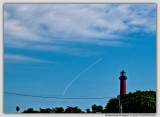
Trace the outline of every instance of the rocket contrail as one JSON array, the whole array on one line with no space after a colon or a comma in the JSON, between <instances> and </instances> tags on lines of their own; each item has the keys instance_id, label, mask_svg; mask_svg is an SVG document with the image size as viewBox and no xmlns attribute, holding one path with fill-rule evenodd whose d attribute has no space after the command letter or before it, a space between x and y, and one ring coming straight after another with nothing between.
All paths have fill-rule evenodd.
<instances>
[{"instance_id":1,"label":"rocket contrail","mask_svg":"<svg viewBox=\"0 0 160 117\"><path fill-rule=\"evenodd\" d=\"M68 89L76 79L78 79L81 75L87 71L97 63L103 59L103 57L99 59L90 65L76 76L67 86L64 91L63 96L65 95Z\"/></svg>"}]
</instances>

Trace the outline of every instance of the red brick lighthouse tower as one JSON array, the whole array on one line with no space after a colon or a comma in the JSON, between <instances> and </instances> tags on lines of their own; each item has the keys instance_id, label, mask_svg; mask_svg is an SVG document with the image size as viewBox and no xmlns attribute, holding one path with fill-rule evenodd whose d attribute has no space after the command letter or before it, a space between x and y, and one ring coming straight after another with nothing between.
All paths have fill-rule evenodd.
<instances>
[{"instance_id":1,"label":"red brick lighthouse tower","mask_svg":"<svg viewBox=\"0 0 160 117\"><path fill-rule=\"evenodd\" d=\"M126 94L126 81L127 77L126 76L126 71L125 73L123 69L121 73L120 71L120 78L119 76L120 82L120 96L122 94Z\"/></svg>"}]
</instances>

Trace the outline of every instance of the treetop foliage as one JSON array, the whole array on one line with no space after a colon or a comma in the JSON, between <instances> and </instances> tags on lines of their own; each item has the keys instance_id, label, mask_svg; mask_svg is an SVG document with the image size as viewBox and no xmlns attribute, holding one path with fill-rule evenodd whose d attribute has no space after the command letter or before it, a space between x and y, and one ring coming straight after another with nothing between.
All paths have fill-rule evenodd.
<instances>
[{"instance_id":1,"label":"treetop foliage","mask_svg":"<svg viewBox=\"0 0 160 117\"><path fill-rule=\"evenodd\" d=\"M91 106L91 111L88 107L85 112L81 110L78 106L74 107L69 106L65 109L62 107L56 107L51 109L49 108L43 109L39 108L39 111L32 109L34 108L29 108L23 112L21 113L120 113L121 111L124 113L156 113L156 91L142 91L138 90L135 92L130 92L127 94L122 95L118 95L117 98L113 98L109 100L104 109L101 105L97 105L95 104ZM18 112L20 108L16 108L17 112ZM120 108L121 107L123 108Z\"/></svg>"}]
</instances>

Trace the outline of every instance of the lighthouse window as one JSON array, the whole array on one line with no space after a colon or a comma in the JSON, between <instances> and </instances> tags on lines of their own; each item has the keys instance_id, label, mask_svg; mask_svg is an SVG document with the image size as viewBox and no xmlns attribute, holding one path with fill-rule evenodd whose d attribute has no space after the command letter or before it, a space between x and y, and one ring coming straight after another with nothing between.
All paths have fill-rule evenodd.
<instances>
[{"instance_id":1,"label":"lighthouse window","mask_svg":"<svg viewBox=\"0 0 160 117\"><path fill-rule=\"evenodd\" d=\"M126 73L125 72L121 72L121 76L126 76Z\"/></svg>"},{"instance_id":2,"label":"lighthouse window","mask_svg":"<svg viewBox=\"0 0 160 117\"><path fill-rule=\"evenodd\" d=\"M123 76L126 76L126 73L124 71Z\"/></svg>"}]
</instances>

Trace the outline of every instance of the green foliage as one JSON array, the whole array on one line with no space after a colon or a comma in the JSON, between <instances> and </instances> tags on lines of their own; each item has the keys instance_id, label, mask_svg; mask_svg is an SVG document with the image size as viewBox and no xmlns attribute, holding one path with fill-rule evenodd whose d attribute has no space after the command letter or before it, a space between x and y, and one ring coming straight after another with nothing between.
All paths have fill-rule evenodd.
<instances>
[{"instance_id":1,"label":"green foliage","mask_svg":"<svg viewBox=\"0 0 160 117\"><path fill-rule=\"evenodd\" d=\"M97 107L97 105L95 104L93 105L92 106L92 113L96 113Z\"/></svg>"},{"instance_id":2,"label":"green foliage","mask_svg":"<svg viewBox=\"0 0 160 117\"><path fill-rule=\"evenodd\" d=\"M91 113L90 109L88 109L90 108L86 109L86 113Z\"/></svg>"},{"instance_id":3,"label":"green foliage","mask_svg":"<svg viewBox=\"0 0 160 117\"><path fill-rule=\"evenodd\" d=\"M137 90L136 92L132 93L131 92L125 95L120 95L120 103L122 106L122 112L125 113L156 113L156 92L154 91L141 91ZM120 112L119 109L119 98L113 98L115 99L110 99L108 103L105 108L106 108L106 112L109 113L116 113Z\"/></svg>"},{"instance_id":4,"label":"green foliage","mask_svg":"<svg viewBox=\"0 0 160 117\"><path fill-rule=\"evenodd\" d=\"M28 108L27 110L23 110L25 111L21 113L38 113L40 112L35 110L32 108Z\"/></svg>"},{"instance_id":5,"label":"green foliage","mask_svg":"<svg viewBox=\"0 0 160 117\"><path fill-rule=\"evenodd\" d=\"M81 109L80 109L77 107L70 107L68 106L65 111L65 113L82 113Z\"/></svg>"},{"instance_id":6,"label":"green foliage","mask_svg":"<svg viewBox=\"0 0 160 117\"><path fill-rule=\"evenodd\" d=\"M122 95L121 98L122 102L121 100L121 103L123 107L123 112L139 113L156 113L156 92L154 91L139 91L139 90L133 93L130 93L126 95Z\"/></svg>"},{"instance_id":7,"label":"green foliage","mask_svg":"<svg viewBox=\"0 0 160 117\"><path fill-rule=\"evenodd\" d=\"M64 109L61 107L57 107L53 109L53 112L56 113L64 113Z\"/></svg>"},{"instance_id":8,"label":"green foliage","mask_svg":"<svg viewBox=\"0 0 160 117\"><path fill-rule=\"evenodd\" d=\"M92 113L102 113L103 111L103 107L99 105L98 107L95 103L93 106L92 104Z\"/></svg>"},{"instance_id":9,"label":"green foliage","mask_svg":"<svg viewBox=\"0 0 160 117\"><path fill-rule=\"evenodd\" d=\"M39 111L39 113L52 113L53 111L53 110L49 108L43 109L40 108Z\"/></svg>"},{"instance_id":10,"label":"green foliage","mask_svg":"<svg viewBox=\"0 0 160 117\"><path fill-rule=\"evenodd\" d=\"M108 103L105 108L106 108L105 111L107 113L119 113L119 99L115 98L114 99L110 99Z\"/></svg>"},{"instance_id":11,"label":"green foliage","mask_svg":"<svg viewBox=\"0 0 160 117\"><path fill-rule=\"evenodd\" d=\"M99 113L101 113L103 111L103 107L99 105L98 107L97 105L97 110L95 110Z\"/></svg>"},{"instance_id":12,"label":"green foliage","mask_svg":"<svg viewBox=\"0 0 160 117\"><path fill-rule=\"evenodd\" d=\"M154 91L141 91L137 90L136 92L131 93L131 92L125 95L120 95L120 102L119 100L119 96L117 96L117 98L110 99L107 104L104 110L102 106L98 106L95 104L91 106L92 110L92 111L88 108L87 110L86 108L86 113L119 113L120 111L120 106L118 105L122 105L122 112L125 113L156 113L156 92ZM42 109L40 107L39 111L34 110L33 108L29 108L22 113L84 113L78 106L74 107L72 107L68 106L64 111L63 107L58 107L51 109L50 108ZM17 105L16 109L18 113L19 110L19 107Z\"/></svg>"}]
</instances>

